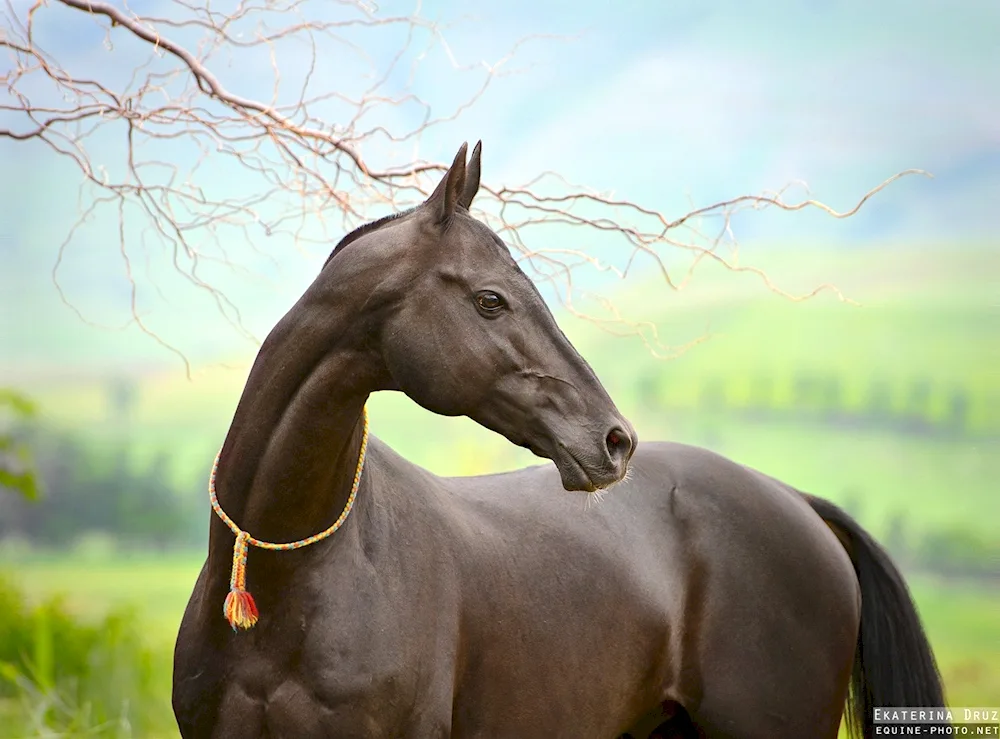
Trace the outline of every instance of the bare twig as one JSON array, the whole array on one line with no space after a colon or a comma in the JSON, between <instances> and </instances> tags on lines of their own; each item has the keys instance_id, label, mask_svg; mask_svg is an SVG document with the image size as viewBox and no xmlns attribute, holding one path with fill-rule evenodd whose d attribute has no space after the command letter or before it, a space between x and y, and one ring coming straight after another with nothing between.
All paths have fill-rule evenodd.
<instances>
[{"instance_id":1,"label":"bare twig","mask_svg":"<svg viewBox=\"0 0 1000 739\"><path fill-rule=\"evenodd\" d=\"M157 4L157 15L140 16L128 7L98 0L39 0L22 12L5 0L0 33L8 64L0 69L0 136L19 141L36 141L70 162L81 172L80 216L58 250L52 274L63 301L87 321L62 290L58 279L63 256L84 222L107 210L118 220L118 251L130 286L132 323L188 363L183 353L149 327L139 312L139 286L127 234L139 230L141 243L170 253L174 269L197 289L206 292L236 330L251 338L238 308L206 273L207 265L242 268L225 243L273 259L261 240L277 236L297 249L332 242L329 228L349 229L380 211L406 207L424 198L445 166L418 158L423 134L456 118L480 100L496 77L513 72L508 65L516 50L536 36L518 41L507 55L491 63L461 65L446 41L446 26L414 14L385 15L360 0L321 3L308 0L228 0L228 4L178 0ZM788 203L783 193L740 196L669 217L660 210L569 183L556 173L546 172L522 186L484 186L476 207L504 237L536 279L552 283L564 307L610 331L638 336L656 356L672 356L679 350L662 345L653 324L627 321L609 301L598 299L604 316L586 315L575 306L574 274L582 265L626 277L640 258L653 265L670 289L683 290L700 264L712 261L731 271L752 273L770 290L797 301L827 290L846 300L831 284L795 296L779 288L762 269L739 263L731 223L734 215L745 209L820 210L835 218L848 218L895 179L923 171L911 169L890 177L842 213L812 198ZM471 79L468 94L440 115L413 91L418 69L437 49L460 76ZM77 36L103 29L106 52L96 61L43 48L49 24L74 22ZM273 83L268 103L236 92L243 78L225 60L258 74L265 60ZM532 234L556 224L580 228L583 246L536 246ZM398 44L398 51L381 68L364 50L373 34L386 34ZM592 256L586 241L615 247L614 265ZM665 260L668 253L687 253L691 259L677 274ZM239 184L223 193L209 170ZM405 154L412 164L393 167L391 155ZM281 58L296 55L295 63L282 68ZM402 85L398 77L409 64L407 79Z\"/></svg>"}]
</instances>

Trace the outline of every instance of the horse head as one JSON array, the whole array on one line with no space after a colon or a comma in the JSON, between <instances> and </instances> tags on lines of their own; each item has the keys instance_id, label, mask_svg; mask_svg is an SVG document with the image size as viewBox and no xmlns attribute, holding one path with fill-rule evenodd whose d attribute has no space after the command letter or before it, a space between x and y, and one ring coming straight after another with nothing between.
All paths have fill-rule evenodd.
<instances>
[{"instance_id":1,"label":"horse head","mask_svg":"<svg viewBox=\"0 0 1000 739\"><path fill-rule=\"evenodd\" d=\"M622 480L636 444L635 430L618 410L594 372L561 331L537 288L519 267L498 235L470 214L469 208L479 188L481 147L478 143L467 165L464 143L442 180L425 202L409 211L366 225L346 237L332 254L315 287L321 289L324 282L351 278L336 266L348 244L354 244L351 274L366 274L365 311L377 319L367 322L367 343L381 363L375 389L399 390L431 412L449 416L466 416L536 454L554 461L566 490L595 491Z\"/></svg>"}]
</instances>

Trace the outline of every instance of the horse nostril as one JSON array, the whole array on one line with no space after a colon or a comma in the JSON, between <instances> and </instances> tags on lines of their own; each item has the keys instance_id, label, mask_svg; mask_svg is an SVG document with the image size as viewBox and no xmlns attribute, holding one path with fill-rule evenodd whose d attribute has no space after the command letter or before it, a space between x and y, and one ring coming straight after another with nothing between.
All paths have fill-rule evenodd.
<instances>
[{"instance_id":1,"label":"horse nostril","mask_svg":"<svg viewBox=\"0 0 1000 739\"><path fill-rule=\"evenodd\" d=\"M606 438L606 444L609 455L613 461L617 461L622 458L627 459L632 447L632 442L627 432L621 429L616 427L609 432Z\"/></svg>"}]
</instances>

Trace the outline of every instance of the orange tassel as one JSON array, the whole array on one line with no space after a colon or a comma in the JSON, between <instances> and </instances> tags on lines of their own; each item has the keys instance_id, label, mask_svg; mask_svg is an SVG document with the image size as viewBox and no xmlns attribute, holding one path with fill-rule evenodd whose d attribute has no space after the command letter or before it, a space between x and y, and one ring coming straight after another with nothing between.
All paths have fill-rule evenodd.
<instances>
[{"instance_id":1,"label":"orange tassel","mask_svg":"<svg viewBox=\"0 0 1000 739\"><path fill-rule=\"evenodd\" d=\"M225 600L223 613L235 632L238 628L248 629L254 626L258 621L259 613L252 596L246 589L246 566L248 550L247 533L242 531L237 535L234 548L233 563L230 590Z\"/></svg>"},{"instance_id":2,"label":"orange tassel","mask_svg":"<svg viewBox=\"0 0 1000 739\"><path fill-rule=\"evenodd\" d=\"M244 590L233 590L227 595L224 606L224 614L235 632L236 628L248 629L255 625L258 619L259 613L251 594Z\"/></svg>"},{"instance_id":3,"label":"orange tassel","mask_svg":"<svg viewBox=\"0 0 1000 739\"><path fill-rule=\"evenodd\" d=\"M216 456L209 478L208 492L212 509L236 536L231 577L230 591L225 600L223 614L234 630L251 628L257 623L259 615L254 599L246 589L246 573L248 544L271 551L286 551L298 549L326 539L340 528L352 510L359 487L364 467L369 436L369 426L367 408L362 408L363 431L360 450L352 488L341 515L329 528L315 535L289 543L273 543L253 538L239 527L225 512L220 505L216 493L216 478L221 452Z\"/></svg>"}]
</instances>

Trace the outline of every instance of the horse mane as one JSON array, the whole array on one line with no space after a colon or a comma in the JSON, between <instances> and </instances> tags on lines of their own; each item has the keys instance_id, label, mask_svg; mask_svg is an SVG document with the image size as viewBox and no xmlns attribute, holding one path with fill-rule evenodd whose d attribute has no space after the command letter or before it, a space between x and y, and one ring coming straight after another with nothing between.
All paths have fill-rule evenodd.
<instances>
[{"instance_id":1,"label":"horse mane","mask_svg":"<svg viewBox=\"0 0 1000 739\"><path fill-rule=\"evenodd\" d=\"M345 235L334 248L325 262L321 270L327 266L334 257L346 247L364 235L376 230L389 223L413 212L415 207L409 209L385 216L371 222L362 225Z\"/></svg>"}]
</instances>

